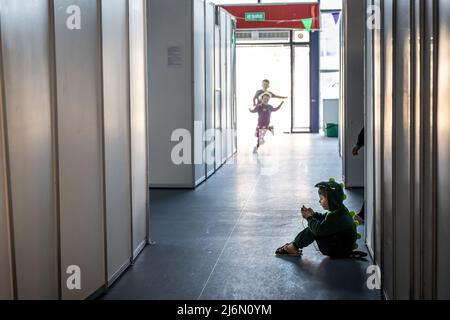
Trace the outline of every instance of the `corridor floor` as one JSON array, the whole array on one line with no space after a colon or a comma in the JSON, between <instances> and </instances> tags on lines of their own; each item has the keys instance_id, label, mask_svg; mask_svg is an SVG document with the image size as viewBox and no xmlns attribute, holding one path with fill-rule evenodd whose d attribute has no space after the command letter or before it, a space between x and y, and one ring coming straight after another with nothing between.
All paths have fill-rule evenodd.
<instances>
[{"instance_id":1,"label":"corridor floor","mask_svg":"<svg viewBox=\"0 0 450 320\"><path fill-rule=\"evenodd\" d=\"M156 245L147 247L136 263L109 291L102 299L188 299L218 299L233 300L237 299L278 300L303 299L376 299L380 297L379 292L369 290L366 285L367 277L366 271L371 261L343 260L333 260L320 255L315 246L307 247L302 258L279 258L274 255L275 249L291 240L307 223L300 218L299 209L303 204L321 212L315 183L334 177L339 181L342 176L337 140L315 135L280 135L269 140L257 156L250 153L250 147L241 148L237 156L196 190L151 190L151 236ZM348 197L346 204L352 210L360 210L363 200L363 191L347 191ZM360 249L366 250L361 240Z\"/></svg>"}]
</instances>

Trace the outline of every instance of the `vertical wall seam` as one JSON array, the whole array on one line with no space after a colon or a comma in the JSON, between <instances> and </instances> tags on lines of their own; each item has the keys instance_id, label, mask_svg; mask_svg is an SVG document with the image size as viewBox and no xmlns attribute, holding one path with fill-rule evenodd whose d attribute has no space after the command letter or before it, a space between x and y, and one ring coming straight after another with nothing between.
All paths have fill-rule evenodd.
<instances>
[{"instance_id":1,"label":"vertical wall seam","mask_svg":"<svg viewBox=\"0 0 450 320\"><path fill-rule=\"evenodd\" d=\"M98 57L99 65L98 70L100 89L100 123L101 143L102 189L102 193L103 237L104 242L103 246L104 252L104 275L105 279L104 284L107 287L109 279L108 256L108 235L107 224L108 218L107 213L106 168L106 154L105 109L104 75L103 43L103 5L102 0L97 0L97 27L98 51Z\"/></svg>"},{"instance_id":2,"label":"vertical wall seam","mask_svg":"<svg viewBox=\"0 0 450 320\"><path fill-rule=\"evenodd\" d=\"M296 68L295 50L294 45L293 39L294 35L294 31L290 29L290 38L289 42L290 52L290 82L291 86L290 99L290 133L292 134L294 131L294 116L293 118L294 110L294 105L295 101L294 97L295 87L295 79L294 75Z\"/></svg>"},{"instance_id":3,"label":"vertical wall seam","mask_svg":"<svg viewBox=\"0 0 450 320\"><path fill-rule=\"evenodd\" d=\"M372 153L372 172L370 172L372 182L371 185L373 204L366 203L367 209L370 205L372 212L372 243L370 248L372 259L376 265L378 262L376 257L377 247L375 239L377 231L376 218L375 219L376 211L376 199L375 176L376 159L375 154L375 142L374 125L375 117L374 113L375 105L375 92L374 88L375 82L375 54L374 50L375 46L375 31L368 29L371 36L370 44L367 38L368 33L366 31L366 37L365 44L366 52L371 58L370 64L368 63L366 55L366 66L371 68L371 78L370 76L372 95L365 98L366 107L365 111L366 115L366 122L368 112L367 107L367 102L370 101L370 107L371 127L370 136L366 135L366 139L371 139ZM364 21L367 21L368 17L368 7L374 5L373 0L365 0L365 6ZM368 227L366 224L365 228L366 236L368 233ZM368 46L370 46L370 52L366 51ZM366 238L366 246L370 247L367 242L367 235ZM363 126L368 129L367 123ZM366 175L366 184L369 179L367 179L367 172ZM366 157L366 164L368 160L368 157ZM365 78L367 79L367 70Z\"/></svg>"},{"instance_id":4,"label":"vertical wall seam","mask_svg":"<svg viewBox=\"0 0 450 320\"><path fill-rule=\"evenodd\" d=\"M415 142L416 147L419 146L419 151L414 153L420 157L416 161L415 167L419 169L418 170L420 184L418 192L419 200L418 207L414 209L417 213L415 219L415 223L419 223L419 230L414 229L414 232L418 231L419 234L414 233L414 246L418 242L419 248L414 251L414 255L418 252L419 256L414 258L414 265L419 269L414 270L417 279L418 283L415 283L414 294L415 298L423 299L423 285L422 281L423 265L423 222L424 224L423 214L424 192L423 185L425 181L424 170L424 126L425 124L423 120L423 98L424 94L423 85L424 68L423 70L424 53L423 38L424 40L423 25L423 12L422 1L420 0L414 6L415 27L414 30L414 36L416 43L416 47L420 47L420 55L416 55L415 62L417 68L417 61L419 61L419 69L416 68L414 75L415 91L416 89L415 96L417 100L415 102L415 112L419 114L419 119L415 119L415 127L417 131L417 124L419 124L419 140ZM418 87L417 79L421 79ZM420 40L418 42L417 40L418 35ZM418 265L416 266L416 262L418 259Z\"/></svg>"},{"instance_id":5,"label":"vertical wall seam","mask_svg":"<svg viewBox=\"0 0 450 320\"><path fill-rule=\"evenodd\" d=\"M385 17L384 12L385 8L385 4L384 0L380 0L380 5L381 19L380 17L381 28L379 32L380 42L379 44L380 48L380 65L379 69L380 75L380 98L379 96L380 104L380 130L379 134L380 142L380 171L379 175L380 181L380 224L381 246L380 250L381 266L382 273L381 282L384 293L386 288L385 283L385 279L383 275L385 271L385 243L384 238L385 230L384 225L385 221L383 199L384 201L384 160L384 151L385 153L384 144L385 137L384 134L384 129L385 125L384 121L385 111L385 79L386 75L385 64L386 59L385 30Z\"/></svg>"},{"instance_id":6,"label":"vertical wall seam","mask_svg":"<svg viewBox=\"0 0 450 320\"><path fill-rule=\"evenodd\" d=\"M416 154L416 106L416 69L416 51L417 47L416 38L416 31L415 4L414 0L410 0L409 4L410 6L410 24L409 28L410 44L409 50L410 50L410 99L410 133L409 131L411 145L410 150L411 165L410 168L410 183L411 187L410 194L410 204L412 209L410 212L410 278L410 299L414 299L416 290L415 277L416 268L415 263L416 254L415 249L415 241L416 237L415 233L416 211L415 195L416 191L416 167L417 163Z\"/></svg>"},{"instance_id":7,"label":"vertical wall seam","mask_svg":"<svg viewBox=\"0 0 450 320\"><path fill-rule=\"evenodd\" d=\"M420 115L419 125L420 129L420 143L421 149L419 150L420 158L420 204L418 209L419 211L419 222L420 226L419 231L420 232L419 239L419 244L420 246L419 251L420 255L419 260L419 290L418 295L419 299L424 299L424 254L424 217L425 191L423 187L425 180L425 124L424 110L425 102L425 66L425 53L426 47L425 36L426 38L425 29L425 24L424 1L420 0L418 9L419 15L419 31L420 40L419 44L420 48L420 55L419 59L420 63L420 70L418 75L420 80L420 97L419 95L420 103L419 113Z\"/></svg>"},{"instance_id":8,"label":"vertical wall seam","mask_svg":"<svg viewBox=\"0 0 450 320\"><path fill-rule=\"evenodd\" d=\"M347 120L345 114L343 114L343 110L347 108L347 104L348 90L347 81L348 69L347 71L348 62L347 58L348 58L346 43L348 38L347 33L349 23L348 20L348 5L347 1L344 1L343 20L344 22L341 33L342 33L342 52L343 58L342 60L344 65L342 75L342 82L341 87L343 88L341 97L340 98L342 104L341 107L340 113L342 113L341 119L343 123L341 127L343 137L346 137ZM341 138L342 143L341 147L342 163L342 167L344 175L344 184L347 184L347 175L346 177L347 169L347 162L345 158L346 148L346 138Z\"/></svg>"},{"instance_id":9,"label":"vertical wall seam","mask_svg":"<svg viewBox=\"0 0 450 320\"><path fill-rule=\"evenodd\" d=\"M54 0L48 0L49 18L49 65L51 96L52 128L53 159L54 163L53 167L54 181L54 201L56 220L57 244L56 243L57 257L58 279L58 296L61 301L62 299L62 271L61 248L61 223L60 192L59 159L58 118L57 86L56 59L56 38L55 31L56 33Z\"/></svg>"},{"instance_id":10,"label":"vertical wall seam","mask_svg":"<svg viewBox=\"0 0 450 320\"><path fill-rule=\"evenodd\" d=\"M203 49L205 53L205 61L204 65L205 65L204 71L205 87L205 105L204 110L205 108L204 121L204 128L206 132L208 130L207 125L209 123L208 118L208 98L207 100L208 93L206 89L207 87L207 81L208 75L207 64L206 60L207 60L206 54L207 50L207 31L206 33L208 18L208 13L209 13L207 9L209 4L206 2L204 2L204 31L205 29L204 36L204 47ZM205 157L203 158L207 161L205 161L205 180L209 179L208 174L208 160L206 156L206 152L208 145L208 143L206 135L205 134L205 138L203 142L204 144L204 148L205 152L204 153Z\"/></svg>"},{"instance_id":11,"label":"vertical wall seam","mask_svg":"<svg viewBox=\"0 0 450 320\"><path fill-rule=\"evenodd\" d=\"M433 83L433 89L432 93L433 97L433 104L432 108L433 120L433 146L432 144L433 155L433 211L433 248L433 299L437 299L438 295L438 264L438 250L438 230L437 226L438 222L438 202L437 187L438 167L437 150L438 146L437 141L437 129L438 85L437 87L439 72L438 66L440 41L439 26L440 19L439 14L439 3L437 0L433 0L433 35L434 39L433 44L433 78L431 82Z\"/></svg>"},{"instance_id":12,"label":"vertical wall seam","mask_svg":"<svg viewBox=\"0 0 450 320\"><path fill-rule=\"evenodd\" d=\"M378 218L376 217L379 215L378 210L377 197L378 199L376 184L377 178L377 159L376 154L377 136L375 132L376 126L376 90L374 89L376 85L376 69L377 67L375 63L376 59L375 51L376 45L376 31L375 28L372 32L372 48L371 52L372 58L372 108L371 112L372 122L372 146L373 152L372 156L373 166L373 183L372 181L373 189L373 203L372 207L373 215L373 258L375 263L380 266L380 257L377 257L377 252L379 252L378 243L376 239L378 232L379 227L381 227L377 225ZM375 5L375 0L370 0L370 5Z\"/></svg>"},{"instance_id":13,"label":"vertical wall seam","mask_svg":"<svg viewBox=\"0 0 450 320\"><path fill-rule=\"evenodd\" d=\"M195 59L195 6L195 0L190 0L190 26L191 40L190 38L191 63L190 67L191 73L191 83L189 84L191 87L191 108L192 122L190 130L191 130L191 163L194 163L191 167L192 181L192 188L195 188L196 182L196 170L195 153L196 149L195 144L195 106L196 102L195 81L195 70L196 66Z\"/></svg>"},{"instance_id":14,"label":"vertical wall seam","mask_svg":"<svg viewBox=\"0 0 450 320\"><path fill-rule=\"evenodd\" d=\"M133 168L132 170L133 159L132 150L133 152L132 143L132 126L131 111L132 107L131 96L131 55L130 16L130 0L126 0L126 19L128 43L128 48L127 52L128 56L127 60L128 68L128 113L129 145L129 163L130 185L130 221L131 241L130 262L132 266L134 263L134 225L133 227L134 219L133 212L134 208L133 201Z\"/></svg>"},{"instance_id":15,"label":"vertical wall seam","mask_svg":"<svg viewBox=\"0 0 450 320\"><path fill-rule=\"evenodd\" d=\"M12 289L13 297L16 301L18 298L17 270L16 263L15 242L14 231L13 210L11 192L11 173L10 166L9 145L7 114L6 97L6 85L4 72L3 43L1 19L2 12L0 10L0 66L2 71L0 75L0 82L2 94L1 109L1 117L3 121L1 125L3 132L3 143L2 147L4 152L5 180L5 194L7 218L9 230L8 231L10 248L10 264L12 276Z\"/></svg>"},{"instance_id":16,"label":"vertical wall seam","mask_svg":"<svg viewBox=\"0 0 450 320\"><path fill-rule=\"evenodd\" d=\"M7 209L9 226L9 230L11 250L10 251L11 259L13 287L13 293L14 299L18 299L18 285L16 261L15 242L15 238L13 214L12 193L11 176L10 161L9 142L6 99L6 84L4 76L4 72L1 73L1 83L3 95L2 100L3 109L1 109L3 121L3 131L4 145L5 165L6 187L5 191L7 200ZM3 40L2 36L1 19L0 21L0 61L1 69L4 70L3 65Z\"/></svg>"},{"instance_id":17,"label":"vertical wall seam","mask_svg":"<svg viewBox=\"0 0 450 320\"><path fill-rule=\"evenodd\" d=\"M396 83L397 79L396 70L396 64L397 50L396 46L397 34L397 3L393 0L392 3L392 36L390 40L392 48L392 75L390 75L392 78L392 130L391 134L392 144L392 168L396 171L397 167L396 140L397 136L396 132L397 128L397 116L395 111L397 102L396 95L397 86ZM392 254L393 264L393 298L397 300L397 263L396 259L397 233L396 234L397 226L397 219L396 215L397 199L397 180L396 173L393 172L392 177L392 203L391 210L392 220L393 242Z\"/></svg>"},{"instance_id":18,"label":"vertical wall seam","mask_svg":"<svg viewBox=\"0 0 450 320\"><path fill-rule=\"evenodd\" d=\"M147 14L148 8L147 1L143 1L143 9L144 39L145 79L144 77L145 95L145 134L146 140L145 144L146 178L145 182L146 202L146 238L147 244L151 244L150 229L150 200L149 177L149 149L150 151L149 144L150 139L149 136L149 101L148 74L149 70L148 57L148 21Z\"/></svg>"},{"instance_id":19,"label":"vertical wall seam","mask_svg":"<svg viewBox=\"0 0 450 320\"><path fill-rule=\"evenodd\" d=\"M424 0L421 0L419 12L421 13L421 33L420 37L421 41L421 72L420 76L422 80L420 89L421 91L421 126L422 130L421 135L421 145L423 146L421 152L422 161L421 168L421 181L425 181L425 165L424 161L425 157L425 124L424 120L425 100L425 96L424 92L426 82L423 81L425 74L425 58L426 42L425 23ZM421 198L422 196L420 211L420 247L421 256L420 263L420 281L421 289L420 298L423 299L425 298L424 285L424 225L425 216L424 218L425 208L425 191L421 183Z\"/></svg>"}]
</instances>

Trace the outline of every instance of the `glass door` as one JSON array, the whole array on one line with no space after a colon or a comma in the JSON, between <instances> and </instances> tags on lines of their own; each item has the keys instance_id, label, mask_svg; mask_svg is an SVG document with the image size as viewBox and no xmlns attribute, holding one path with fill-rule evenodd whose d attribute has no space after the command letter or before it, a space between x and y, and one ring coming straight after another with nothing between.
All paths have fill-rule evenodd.
<instances>
[{"instance_id":1,"label":"glass door","mask_svg":"<svg viewBox=\"0 0 450 320\"><path fill-rule=\"evenodd\" d=\"M310 45L297 45L293 47L293 95L292 118L292 133L311 132L311 86L310 49Z\"/></svg>"}]
</instances>

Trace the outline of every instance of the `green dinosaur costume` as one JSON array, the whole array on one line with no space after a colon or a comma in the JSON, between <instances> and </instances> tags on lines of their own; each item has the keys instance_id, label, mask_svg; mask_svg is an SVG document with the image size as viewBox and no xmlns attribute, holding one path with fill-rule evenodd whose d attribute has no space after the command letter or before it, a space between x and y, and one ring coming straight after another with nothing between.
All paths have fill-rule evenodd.
<instances>
[{"instance_id":1,"label":"green dinosaur costume","mask_svg":"<svg viewBox=\"0 0 450 320\"><path fill-rule=\"evenodd\" d=\"M297 236L293 243L297 248L302 249L310 245L315 241L317 242L319 249L324 255L336 258L346 258L352 256L353 252L357 247L356 242L358 238L356 224L351 214L344 204L346 197L344 193L343 187L332 179L328 182L323 182L316 185L317 188L322 188L326 190L326 195L329 205L329 213L325 214L316 214L312 217L308 219L308 227Z\"/></svg>"}]
</instances>

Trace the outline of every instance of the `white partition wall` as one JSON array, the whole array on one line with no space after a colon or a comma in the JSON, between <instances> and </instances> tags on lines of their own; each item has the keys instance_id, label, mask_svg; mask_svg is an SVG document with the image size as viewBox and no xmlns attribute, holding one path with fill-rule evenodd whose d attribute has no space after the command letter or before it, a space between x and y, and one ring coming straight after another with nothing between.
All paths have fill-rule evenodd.
<instances>
[{"instance_id":1,"label":"white partition wall","mask_svg":"<svg viewBox=\"0 0 450 320\"><path fill-rule=\"evenodd\" d=\"M346 187L364 187L364 157L353 157L352 152L353 146L356 144L358 135L364 125L364 44L365 26L366 20L364 16L365 10L365 5L364 1L356 0L348 0L344 2L343 16L346 17L343 21L343 34L341 43L343 60L341 76L342 85L340 113L341 121L342 125L340 130L341 152L343 163L343 177Z\"/></svg>"},{"instance_id":2,"label":"white partition wall","mask_svg":"<svg viewBox=\"0 0 450 320\"><path fill-rule=\"evenodd\" d=\"M101 51L99 39L99 23L100 10L98 2L89 0L76 1L83 15L81 30L74 31L67 28L67 12L60 8L67 8L74 3L70 0L56 0L55 5L55 31L58 126L59 185L61 244L61 266L63 271L74 265L79 266L83 273L82 290L70 290L64 285L62 295L63 299L77 299L85 297L93 293L105 283L105 267L104 198L102 142L102 113L101 62L99 58ZM66 283L66 275L62 274L61 282Z\"/></svg>"},{"instance_id":3,"label":"white partition wall","mask_svg":"<svg viewBox=\"0 0 450 320\"><path fill-rule=\"evenodd\" d=\"M148 236L147 122L145 0L32 0L26 1L0 0L0 82L0 149L0 298L37 299L84 299L100 293L120 275L146 243Z\"/></svg>"},{"instance_id":4,"label":"white partition wall","mask_svg":"<svg viewBox=\"0 0 450 320\"><path fill-rule=\"evenodd\" d=\"M204 155L205 153L206 114L205 101L206 92L205 79L205 66L206 68L205 60L206 50L205 43L205 4L204 0L193 0L193 73L194 93L194 131L192 137L193 137L195 170L194 177L194 185L196 186L203 182L206 178L206 164Z\"/></svg>"},{"instance_id":5,"label":"white partition wall","mask_svg":"<svg viewBox=\"0 0 450 320\"><path fill-rule=\"evenodd\" d=\"M215 169L218 170L222 165L222 139L221 135L222 127L222 78L221 74L222 74L221 39L222 36L220 26L220 15L217 15L215 27L214 51L215 65L215 74L214 78L215 88L215 104L214 108L215 114L215 127L216 131L215 136Z\"/></svg>"},{"instance_id":6,"label":"white partition wall","mask_svg":"<svg viewBox=\"0 0 450 320\"><path fill-rule=\"evenodd\" d=\"M129 82L128 17L128 0L102 0L102 21L103 41L102 54L103 62L104 120L105 156L106 231L108 247L107 252L107 259L108 281L112 281L129 265L132 254L131 231L131 199L130 144L130 116L129 112L130 98Z\"/></svg>"},{"instance_id":7,"label":"white partition wall","mask_svg":"<svg viewBox=\"0 0 450 320\"><path fill-rule=\"evenodd\" d=\"M234 17L231 21L232 25L231 30L232 37L231 38L231 68L230 72L231 78L231 93L232 107L231 105L232 111L232 118L233 124L232 122L234 136L233 139L233 154L235 154L238 150L237 121L238 123L237 112L237 91L236 84L237 86L236 63L236 39L237 23Z\"/></svg>"},{"instance_id":8,"label":"white partition wall","mask_svg":"<svg viewBox=\"0 0 450 320\"><path fill-rule=\"evenodd\" d=\"M156 188L194 188L202 182L227 160L232 150L227 148L229 137L225 134L216 133L215 144L209 145L206 140L213 141L213 136L206 136L206 130L214 128L226 130L231 122L231 105L226 102L233 95L228 93L226 64L230 64L231 48L227 51L227 41L231 42L231 36L227 34L227 19L231 21L230 15L220 8L219 38L216 33L215 8L212 4L205 4L204 0L153 0L148 3L148 60L150 121L150 157L149 161L150 173L150 186ZM216 166L206 164L206 154L216 156ZM220 61L216 56L220 51Z\"/></svg>"},{"instance_id":9,"label":"white partition wall","mask_svg":"<svg viewBox=\"0 0 450 320\"><path fill-rule=\"evenodd\" d=\"M214 137L215 121L215 79L214 75L215 71L215 57L214 53L215 47L215 6L211 3L207 3L205 7L205 51L209 54L205 54L205 129L207 133L206 140L206 161L207 166L206 171L207 177L210 177L215 171Z\"/></svg>"},{"instance_id":10,"label":"white partition wall","mask_svg":"<svg viewBox=\"0 0 450 320\"><path fill-rule=\"evenodd\" d=\"M146 55L146 9L144 0L129 0L130 42L130 107L131 121L130 125L131 131L132 195L133 237L133 258L136 258L147 242L148 224L147 218L148 202L148 185L147 134L147 113L146 72L147 68Z\"/></svg>"},{"instance_id":11,"label":"white partition wall","mask_svg":"<svg viewBox=\"0 0 450 320\"><path fill-rule=\"evenodd\" d=\"M9 220L8 199L6 187L7 178L6 175L6 159L4 141L4 132L3 121L4 117L3 112L3 93L0 85L0 183L0 259L0 300L10 299L14 299L13 278L13 273L11 254L11 238L9 230ZM0 62L0 68L2 68L1 61Z\"/></svg>"},{"instance_id":12,"label":"white partition wall","mask_svg":"<svg viewBox=\"0 0 450 320\"><path fill-rule=\"evenodd\" d=\"M150 177L150 185L154 187L194 187L193 168L191 164L185 164L177 165L172 162L172 150L176 143L171 142L174 133L174 140L179 141L183 138L177 135L176 129L187 130L191 135L193 131L193 117L192 62L192 1L178 0L153 0L148 3L148 33L149 103L150 155L149 159ZM192 152L182 155L187 158L188 162L192 162ZM192 142L189 136L188 141L184 141L187 148L192 147Z\"/></svg>"},{"instance_id":13,"label":"white partition wall","mask_svg":"<svg viewBox=\"0 0 450 320\"><path fill-rule=\"evenodd\" d=\"M227 134L228 124L228 112L227 108L228 106L227 101L228 97L227 92L228 89L227 84L227 43L228 39L227 32L227 15L225 10L219 8L220 37L220 66L221 70L220 74L221 102L221 133L222 147L221 156L222 154L221 162L222 166L225 163L228 157L228 138Z\"/></svg>"},{"instance_id":14,"label":"white partition wall","mask_svg":"<svg viewBox=\"0 0 450 320\"><path fill-rule=\"evenodd\" d=\"M366 201L374 200L374 222L366 226L375 238L374 244L375 262L381 267L383 292L386 299L450 299L450 255L448 250L450 217L450 203L448 195L450 184L450 132L448 123L450 116L450 84L447 70L450 70L450 25L447 18L450 13L450 3L445 0L416 1L402 0L368 1L367 5L381 6L381 27L374 30L373 42L365 41L369 55L373 46L373 61L367 60L368 68L374 70L374 84L365 93L375 102L366 104L368 114L373 114L373 125L367 126L367 139L373 137L374 166L368 165L367 173L375 183L375 188L368 188Z\"/></svg>"},{"instance_id":15,"label":"white partition wall","mask_svg":"<svg viewBox=\"0 0 450 320\"><path fill-rule=\"evenodd\" d=\"M234 133L233 104L233 96L234 96L232 88L233 83L233 79L232 52L232 39L233 35L232 30L232 20L231 16L227 15L226 22L226 33L227 37L226 46L226 70L227 78L226 76L227 88L226 94L227 96L227 129L226 133L227 139L227 159L233 155L234 141Z\"/></svg>"},{"instance_id":16,"label":"white partition wall","mask_svg":"<svg viewBox=\"0 0 450 320\"><path fill-rule=\"evenodd\" d=\"M57 225L54 190L54 161L52 143L52 98L49 54L48 19L48 0L33 0L28 5L12 0L2 0L1 5L2 14L1 22L3 61L4 99L5 121L7 133L6 147L9 166L9 186L14 242L15 270L17 277L18 299L33 299L37 298L50 299L58 297L58 276Z\"/></svg>"}]
</instances>

